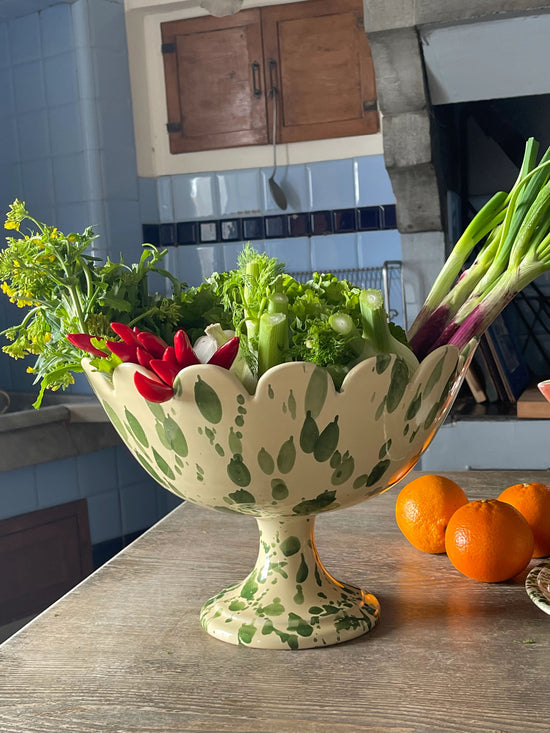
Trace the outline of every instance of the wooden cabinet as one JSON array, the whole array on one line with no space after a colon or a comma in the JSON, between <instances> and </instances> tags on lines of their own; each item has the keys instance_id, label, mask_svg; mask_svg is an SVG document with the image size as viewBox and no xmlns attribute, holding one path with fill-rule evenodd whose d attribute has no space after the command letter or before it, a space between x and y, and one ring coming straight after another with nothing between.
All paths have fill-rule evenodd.
<instances>
[{"instance_id":1,"label":"wooden cabinet","mask_svg":"<svg viewBox=\"0 0 550 733\"><path fill-rule=\"evenodd\" d=\"M362 0L308 0L307 2L286 4L247 10L224 18L206 17L161 23L168 117L168 129L171 153L178 153L272 142L273 88L277 99L277 141L282 143L375 133L379 128L373 65L363 25Z\"/></svg>"}]
</instances>

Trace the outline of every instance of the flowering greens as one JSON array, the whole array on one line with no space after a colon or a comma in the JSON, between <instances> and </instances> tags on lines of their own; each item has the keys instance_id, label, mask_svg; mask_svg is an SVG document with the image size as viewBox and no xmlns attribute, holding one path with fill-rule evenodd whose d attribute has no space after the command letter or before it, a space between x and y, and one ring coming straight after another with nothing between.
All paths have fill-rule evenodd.
<instances>
[{"instance_id":1,"label":"flowering greens","mask_svg":"<svg viewBox=\"0 0 550 733\"><path fill-rule=\"evenodd\" d=\"M413 370L417 362L406 346L403 330L388 324L381 298L375 302L384 322L385 336L377 342L365 320L366 307L360 289L329 274L315 274L308 283L300 283L285 273L283 263L246 245L240 255L237 269L212 275L201 286L191 289L158 266L165 253L147 244L139 262L130 266L108 260L104 265L85 252L96 238L91 229L67 235L32 218L20 201L12 203L5 226L18 232L24 220L34 225L35 231L7 238L8 246L0 252L0 286L14 303L29 309L21 323L2 332L12 342L2 349L13 357L37 356L32 370L41 384L38 406L45 388L64 388L73 382L73 373L81 371L82 351L91 354L93 366L107 374L123 361L134 361L150 368L137 358L125 327L140 333L138 338L161 339L166 349L181 331L187 333L199 353L200 337L209 339L217 352L235 335L240 352L231 359L231 369L251 393L259 376L273 366L286 361L311 361L329 369L337 387L355 363L376 353L405 349L411 354L408 363ZM167 278L173 290L171 297L148 292L148 275L153 272ZM157 364L157 374L151 373L151 379L159 379L158 369L169 389L174 378L169 366ZM386 339L391 327L394 335Z\"/></svg>"}]
</instances>

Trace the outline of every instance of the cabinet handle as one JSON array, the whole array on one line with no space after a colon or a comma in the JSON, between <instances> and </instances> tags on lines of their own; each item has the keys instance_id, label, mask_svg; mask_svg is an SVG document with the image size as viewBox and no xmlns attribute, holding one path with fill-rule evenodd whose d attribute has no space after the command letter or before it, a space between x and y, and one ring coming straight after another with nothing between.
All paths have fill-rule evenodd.
<instances>
[{"instance_id":1,"label":"cabinet handle","mask_svg":"<svg viewBox=\"0 0 550 733\"><path fill-rule=\"evenodd\" d=\"M277 91L276 76L275 74L277 66L277 62L271 58L269 61L269 69L270 89L269 93L271 96Z\"/></svg>"},{"instance_id":2,"label":"cabinet handle","mask_svg":"<svg viewBox=\"0 0 550 733\"><path fill-rule=\"evenodd\" d=\"M255 98L259 98L261 95L261 89L258 82L259 78L259 73L260 67L259 63L256 61L251 64L252 71L253 93Z\"/></svg>"}]
</instances>

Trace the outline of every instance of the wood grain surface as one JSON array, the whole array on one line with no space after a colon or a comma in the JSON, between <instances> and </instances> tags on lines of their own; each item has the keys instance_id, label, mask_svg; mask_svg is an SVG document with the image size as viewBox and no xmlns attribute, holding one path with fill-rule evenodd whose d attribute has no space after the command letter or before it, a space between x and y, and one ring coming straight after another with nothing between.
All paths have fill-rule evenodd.
<instances>
[{"instance_id":1,"label":"wood grain surface","mask_svg":"<svg viewBox=\"0 0 550 733\"><path fill-rule=\"evenodd\" d=\"M257 531L254 519L219 513L184 504L0 647L0 732L5 733L177 733L189 731L260 733L350 733L354 731L405 733L430 731L524 733L531 731L547 732L550 656L550 618L530 601L523 586L527 570L512 581L488 585L462 577L445 558L421 553L407 543L396 527L393 511L398 486L383 495L358 506L321 515L315 525L320 557L335 577L360 585L379 597L382 617L375 630L352 642L321 649L294 651L267 651L229 645L213 639L200 629L198 617L201 604L224 586L242 579L252 566L257 552ZM471 499L495 496L509 484L530 480L550 482L550 472L475 471L445 474L461 483Z\"/></svg>"}]
</instances>

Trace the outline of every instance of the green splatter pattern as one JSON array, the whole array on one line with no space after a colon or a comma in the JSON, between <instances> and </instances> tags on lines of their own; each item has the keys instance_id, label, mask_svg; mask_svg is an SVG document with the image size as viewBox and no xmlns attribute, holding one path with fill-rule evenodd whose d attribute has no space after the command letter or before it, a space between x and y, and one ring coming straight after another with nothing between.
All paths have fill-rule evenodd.
<instances>
[{"instance_id":1,"label":"green splatter pattern","mask_svg":"<svg viewBox=\"0 0 550 733\"><path fill-rule=\"evenodd\" d=\"M123 364L113 372L113 383L85 364L86 373L111 422L142 466L159 484L183 498L215 509L254 515L259 521L281 519L307 522L311 515L348 506L380 493L401 477L431 441L444 419L462 380L456 349L444 346L426 358L411 380L403 361L387 355L362 362L348 374L340 392L336 392L326 371L312 364L285 364L269 371L260 381L254 396L243 392L242 386L229 371L206 365L191 366L180 373L177 396L162 404L149 403L137 394L133 381L134 365ZM235 643L299 648L307 638L311 645L328 643L312 619L333 617L329 603L311 600L311 583L323 594L328 581L310 557L306 538L296 531L302 547L289 557L281 551L282 536L272 542L277 561L269 559L269 581L256 573L253 581L259 588L250 595L258 603L249 619L238 613L239 627L234 629ZM339 634L360 628L362 622L346 620L341 614L331 627L339 626ZM273 609L276 596L286 612L257 618L258 608ZM291 583L290 602L281 589L281 582ZM269 584L277 594L267 599L262 594ZM303 613L307 604L323 609L316 613ZM334 607L342 609L341 597Z\"/></svg>"}]
</instances>

